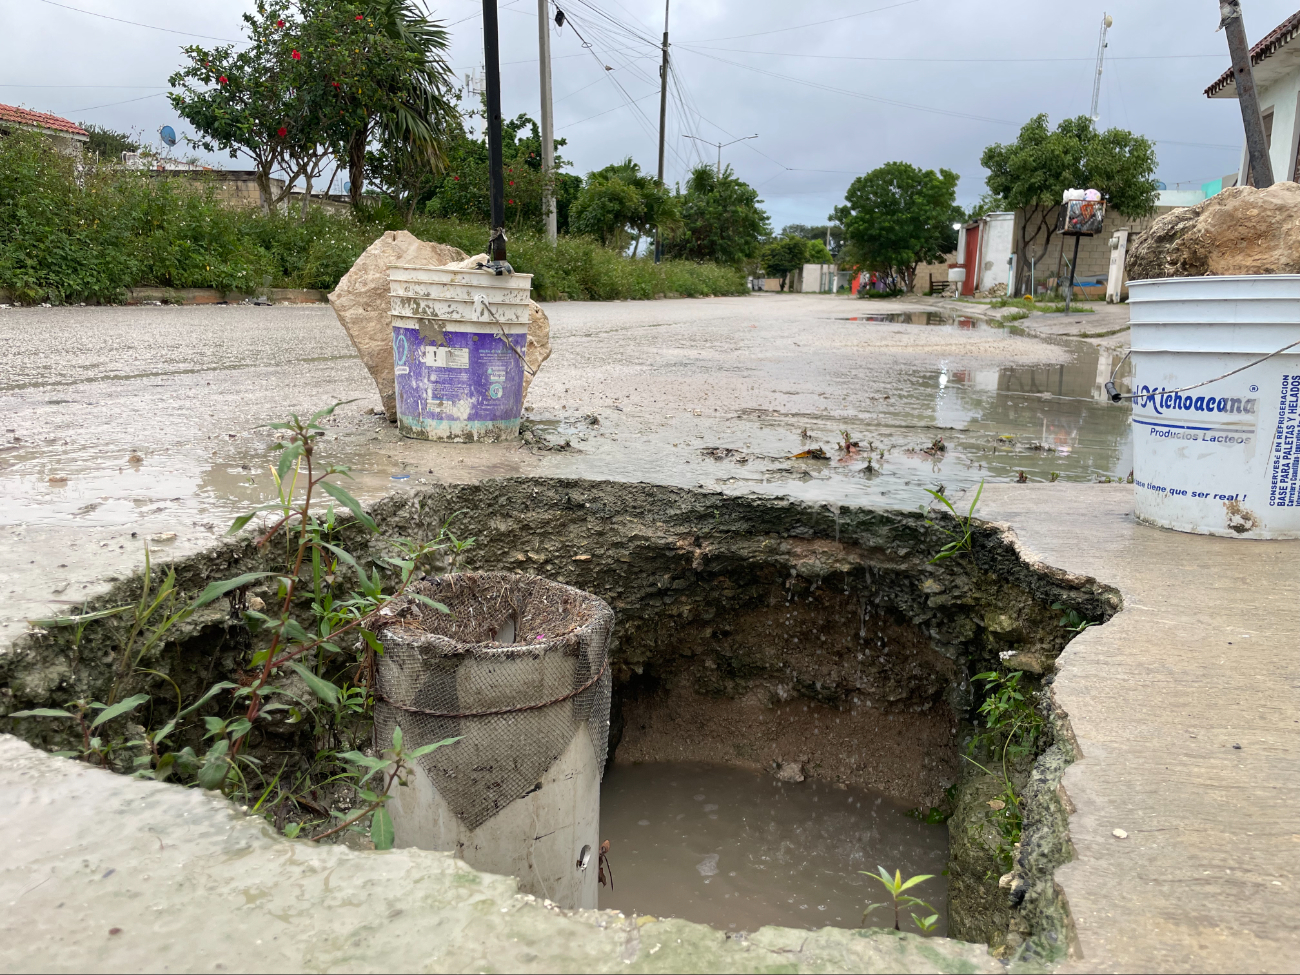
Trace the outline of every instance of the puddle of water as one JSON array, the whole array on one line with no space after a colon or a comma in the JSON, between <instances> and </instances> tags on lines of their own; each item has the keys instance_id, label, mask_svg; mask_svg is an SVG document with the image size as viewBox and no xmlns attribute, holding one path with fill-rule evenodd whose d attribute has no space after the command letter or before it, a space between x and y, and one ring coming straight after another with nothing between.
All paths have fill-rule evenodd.
<instances>
[{"instance_id":1,"label":"puddle of water","mask_svg":"<svg viewBox=\"0 0 1300 975\"><path fill-rule=\"evenodd\" d=\"M663 917L679 917L729 931L754 931L765 924L812 929L827 927L863 927L862 912L868 904L887 899L881 885L857 871L901 870L904 877L933 873L934 877L912 889L941 915L936 934L947 933L946 865L948 856L947 826L926 824L907 816L904 807L876 793L856 788L841 789L824 782L783 783L766 774L726 767L683 763L615 764L605 777L601 794L601 836L610 840L615 889L601 888L600 907ZM892 911L881 907L867 917L867 926L893 927ZM904 929L917 930L905 913Z\"/></svg>"}]
</instances>

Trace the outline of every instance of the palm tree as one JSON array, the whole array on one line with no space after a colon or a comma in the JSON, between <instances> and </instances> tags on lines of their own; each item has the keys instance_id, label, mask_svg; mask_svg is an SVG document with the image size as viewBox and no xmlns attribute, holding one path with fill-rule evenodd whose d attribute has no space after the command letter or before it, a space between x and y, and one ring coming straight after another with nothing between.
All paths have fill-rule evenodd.
<instances>
[{"instance_id":1,"label":"palm tree","mask_svg":"<svg viewBox=\"0 0 1300 975\"><path fill-rule=\"evenodd\" d=\"M416 0L373 0L364 9L368 24L382 41L382 53L375 51L373 58L386 64L374 64L370 79L378 96L358 118L359 123L348 134L345 146L349 168L351 204L358 206L364 183L366 147L373 138L402 148L427 160L431 167L441 163L451 121L458 113L450 97L453 73L445 58L449 44L447 31L440 21L433 20Z\"/></svg>"}]
</instances>

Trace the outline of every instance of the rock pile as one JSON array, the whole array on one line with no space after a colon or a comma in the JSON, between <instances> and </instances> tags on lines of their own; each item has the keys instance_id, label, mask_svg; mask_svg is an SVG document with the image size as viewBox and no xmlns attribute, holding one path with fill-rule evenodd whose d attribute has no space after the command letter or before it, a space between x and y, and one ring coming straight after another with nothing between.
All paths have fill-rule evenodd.
<instances>
[{"instance_id":1,"label":"rock pile","mask_svg":"<svg viewBox=\"0 0 1300 975\"><path fill-rule=\"evenodd\" d=\"M1158 218L1151 227L1129 244L1126 265L1127 278L1134 280L1187 276L1300 273L1300 183L1280 182L1262 191L1251 187L1231 187L1193 207L1176 209Z\"/></svg>"}]
</instances>

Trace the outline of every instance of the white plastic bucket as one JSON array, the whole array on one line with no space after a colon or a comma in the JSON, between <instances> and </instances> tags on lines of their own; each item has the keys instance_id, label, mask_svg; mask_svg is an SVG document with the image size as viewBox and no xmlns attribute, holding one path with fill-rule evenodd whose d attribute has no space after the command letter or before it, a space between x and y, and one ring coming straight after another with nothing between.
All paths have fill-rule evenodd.
<instances>
[{"instance_id":1,"label":"white plastic bucket","mask_svg":"<svg viewBox=\"0 0 1300 975\"><path fill-rule=\"evenodd\" d=\"M461 441L514 439L522 411L523 363L530 313L529 298L532 274L499 275L485 270L391 265L389 274L398 432L410 438Z\"/></svg>"},{"instance_id":2,"label":"white plastic bucket","mask_svg":"<svg viewBox=\"0 0 1300 975\"><path fill-rule=\"evenodd\" d=\"M1157 279L1128 283L1132 343L1135 507L1139 521L1194 533L1255 538L1300 538L1300 346L1229 377L1184 393L1169 392L1216 378L1300 340L1300 275L1250 275Z\"/></svg>"}]
</instances>

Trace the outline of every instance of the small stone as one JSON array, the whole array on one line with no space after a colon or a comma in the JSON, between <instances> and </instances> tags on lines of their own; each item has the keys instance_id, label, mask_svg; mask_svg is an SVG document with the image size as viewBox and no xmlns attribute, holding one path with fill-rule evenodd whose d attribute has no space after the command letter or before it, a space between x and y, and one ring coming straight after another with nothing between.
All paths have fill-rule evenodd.
<instances>
[{"instance_id":1,"label":"small stone","mask_svg":"<svg viewBox=\"0 0 1300 975\"><path fill-rule=\"evenodd\" d=\"M150 540L156 543L163 544L171 542L175 540L177 536L175 532L163 532L151 536Z\"/></svg>"},{"instance_id":2,"label":"small stone","mask_svg":"<svg viewBox=\"0 0 1300 975\"><path fill-rule=\"evenodd\" d=\"M1013 884L1015 875L1013 871L1002 875L999 879L999 888L1010 888Z\"/></svg>"},{"instance_id":3,"label":"small stone","mask_svg":"<svg viewBox=\"0 0 1300 975\"><path fill-rule=\"evenodd\" d=\"M56 474L48 477L48 483L53 484L66 484L68 480L66 475Z\"/></svg>"},{"instance_id":4,"label":"small stone","mask_svg":"<svg viewBox=\"0 0 1300 975\"><path fill-rule=\"evenodd\" d=\"M136 453L132 453L128 458L128 463L133 464L139 464L143 462L143 458L140 454Z\"/></svg>"},{"instance_id":5,"label":"small stone","mask_svg":"<svg viewBox=\"0 0 1300 975\"><path fill-rule=\"evenodd\" d=\"M1120 839L1124 839L1128 837L1128 833L1124 830L1120 828L1117 828L1112 831L1113 836Z\"/></svg>"},{"instance_id":6,"label":"small stone","mask_svg":"<svg viewBox=\"0 0 1300 975\"><path fill-rule=\"evenodd\" d=\"M776 779L783 782L794 783L802 782L805 778L801 763L795 762L774 762L773 773Z\"/></svg>"},{"instance_id":7,"label":"small stone","mask_svg":"<svg viewBox=\"0 0 1300 975\"><path fill-rule=\"evenodd\" d=\"M255 611L263 611L266 606L265 602L260 597L254 596L249 596L247 603L248 609Z\"/></svg>"},{"instance_id":8,"label":"small stone","mask_svg":"<svg viewBox=\"0 0 1300 975\"><path fill-rule=\"evenodd\" d=\"M1003 800L998 799L988 800L987 804L991 809L996 811L1004 809L1006 804Z\"/></svg>"}]
</instances>

